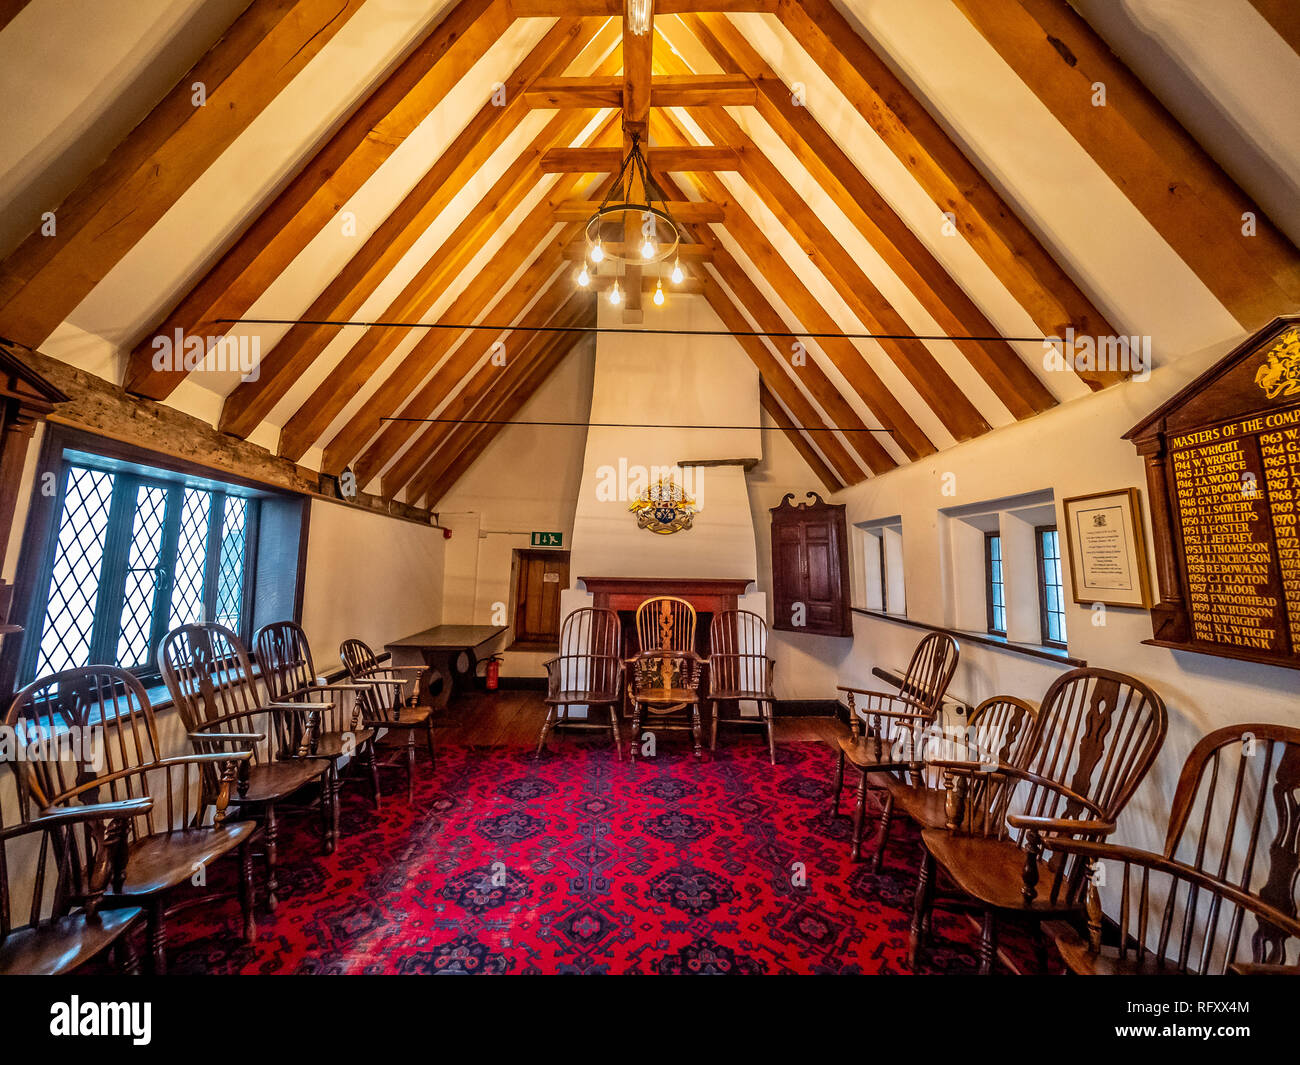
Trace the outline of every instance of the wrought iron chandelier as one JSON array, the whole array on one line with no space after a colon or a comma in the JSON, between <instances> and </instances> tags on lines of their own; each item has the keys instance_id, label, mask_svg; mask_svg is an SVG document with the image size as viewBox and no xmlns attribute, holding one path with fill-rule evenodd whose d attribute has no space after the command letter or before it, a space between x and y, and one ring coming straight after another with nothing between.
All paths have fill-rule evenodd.
<instances>
[{"instance_id":1,"label":"wrought iron chandelier","mask_svg":"<svg viewBox=\"0 0 1300 1065\"><path fill-rule=\"evenodd\" d=\"M628 27L631 32L639 36L644 35L649 32L651 21L652 0L626 0L626 18Z\"/></svg>"},{"instance_id":2,"label":"wrought iron chandelier","mask_svg":"<svg viewBox=\"0 0 1300 1065\"><path fill-rule=\"evenodd\" d=\"M586 288L605 262L625 267L660 265L660 274L652 299L657 307L665 303L663 266L672 258L673 265L668 277L672 284L680 283L684 277L679 258L682 231L667 209L665 197L652 178L637 134L633 132L631 148L606 196L585 227L587 255L576 277L579 286ZM608 297L612 305L619 305L624 297L621 278L616 275ZM628 240L635 233L636 240Z\"/></svg>"}]
</instances>

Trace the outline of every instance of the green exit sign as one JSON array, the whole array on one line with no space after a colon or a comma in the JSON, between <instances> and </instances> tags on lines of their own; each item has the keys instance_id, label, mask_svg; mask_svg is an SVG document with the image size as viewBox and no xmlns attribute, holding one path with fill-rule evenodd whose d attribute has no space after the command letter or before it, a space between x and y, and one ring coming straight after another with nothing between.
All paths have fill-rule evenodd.
<instances>
[{"instance_id":1,"label":"green exit sign","mask_svg":"<svg viewBox=\"0 0 1300 1065\"><path fill-rule=\"evenodd\" d=\"M530 546L537 547L553 547L558 548L562 546L562 532L531 532Z\"/></svg>"}]
</instances>

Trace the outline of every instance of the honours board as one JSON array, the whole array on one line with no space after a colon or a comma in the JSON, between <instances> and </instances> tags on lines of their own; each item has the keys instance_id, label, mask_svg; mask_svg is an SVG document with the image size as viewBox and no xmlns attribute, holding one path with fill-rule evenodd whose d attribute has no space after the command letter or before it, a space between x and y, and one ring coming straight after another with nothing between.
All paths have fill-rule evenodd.
<instances>
[{"instance_id":1,"label":"honours board","mask_svg":"<svg viewBox=\"0 0 1300 1065\"><path fill-rule=\"evenodd\" d=\"M1300 528L1297 524L1297 505L1300 501L1300 323L1293 317L1273 322L1126 434L1146 459L1161 600L1152 610L1153 643L1300 668Z\"/></svg>"}]
</instances>

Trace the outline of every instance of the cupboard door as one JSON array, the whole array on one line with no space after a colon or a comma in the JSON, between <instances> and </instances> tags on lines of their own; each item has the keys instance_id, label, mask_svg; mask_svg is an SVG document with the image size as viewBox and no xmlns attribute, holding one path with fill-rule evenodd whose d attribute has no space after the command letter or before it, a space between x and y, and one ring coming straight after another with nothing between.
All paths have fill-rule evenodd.
<instances>
[{"instance_id":1,"label":"cupboard door","mask_svg":"<svg viewBox=\"0 0 1300 1065\"><path fill-rule=\"evenodd\" d=\"M773 627L785 631L848 636L852 634L850 607L845 506L825 504L815 493L807 493L814 502L792 505L793 494L787 494L780 505L772 509L772 578L774 609Z\"/></svg>"}]
</instances>

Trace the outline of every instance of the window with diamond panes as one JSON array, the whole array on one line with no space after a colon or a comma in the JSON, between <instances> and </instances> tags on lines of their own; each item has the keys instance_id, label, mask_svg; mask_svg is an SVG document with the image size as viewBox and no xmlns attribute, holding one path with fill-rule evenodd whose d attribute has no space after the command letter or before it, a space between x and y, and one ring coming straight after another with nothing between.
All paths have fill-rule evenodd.
<instances>
[{"instance_id":1,"label":"window with diamond panes","mask_svg":"<svg viewBox=\"0 0 1300 1065\"><path fill-rule=\"evenodd\" d=\"M196 487L133 472L101 470L65 461L61 485L58 523L49 550L37 642L26 657L26 679L85 664L111 662L149 677L156 674L155 650L170 627L212 619L247 638L246 609L249 582L246 559L250 525L256 520L258 500L220 490Z\"/></svg>"}]
</instances>

